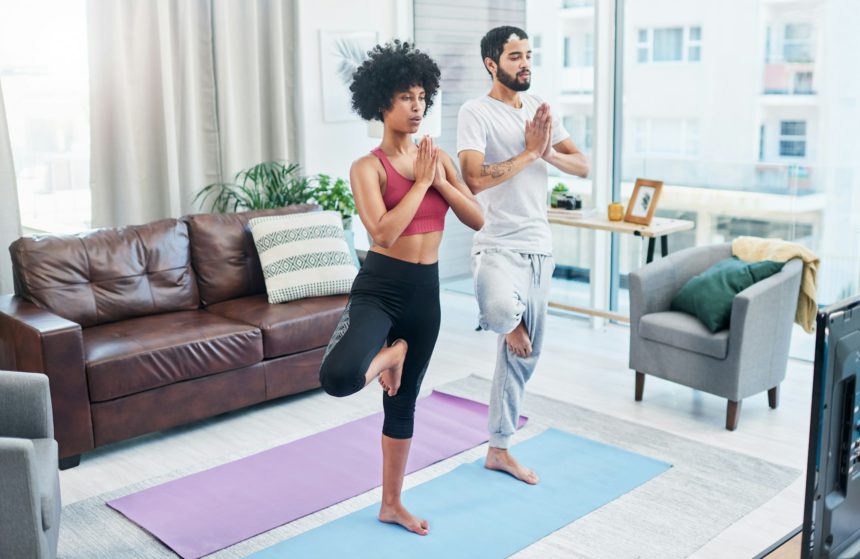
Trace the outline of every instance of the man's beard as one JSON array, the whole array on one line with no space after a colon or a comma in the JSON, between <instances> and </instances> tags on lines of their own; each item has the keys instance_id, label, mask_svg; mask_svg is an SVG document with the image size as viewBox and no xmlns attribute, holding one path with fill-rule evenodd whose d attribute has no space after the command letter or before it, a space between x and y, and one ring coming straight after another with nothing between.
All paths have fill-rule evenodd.
<instances>
[{"instance_id":1,"label":"man's beard","mask_svg":"<svg viewBox=\"0 0 860 559\"><path fill-rule=\"evenodd\" d=\"M500 83L514 91L525 91L529 89L530 85L530 74L528 79L524 82L518 82L517 76L506 73L499 65L496 76Z\"/></svg>"}]
</instances>

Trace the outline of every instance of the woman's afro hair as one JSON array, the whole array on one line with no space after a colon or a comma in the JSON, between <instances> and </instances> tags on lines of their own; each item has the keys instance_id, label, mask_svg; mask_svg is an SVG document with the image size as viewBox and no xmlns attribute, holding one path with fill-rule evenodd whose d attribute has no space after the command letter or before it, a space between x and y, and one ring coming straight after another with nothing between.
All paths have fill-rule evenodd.
<instances>
[{"instance_id":1,"label":"woman's afro hair","mask_svg":"<svg viewBox=\"0 0 860 559\"><path fill-rule=\"evenodd\" d=\"M355 71L350 89L352 96L352 108L365 120L383 120L383 112L390 108L394 95L415 86L421 86L425 89L426 112L432 106L434 97L438 89L441 74L438 66L428 55L418 50L411 43L395 41L375 46L369 53L369 57Z\"/></svg>"}]
</instances>

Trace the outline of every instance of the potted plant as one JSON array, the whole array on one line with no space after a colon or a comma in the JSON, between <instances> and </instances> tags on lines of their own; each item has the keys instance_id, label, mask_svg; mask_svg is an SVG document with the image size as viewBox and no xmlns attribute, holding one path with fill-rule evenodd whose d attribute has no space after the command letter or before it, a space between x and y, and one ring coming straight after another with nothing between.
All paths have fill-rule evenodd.
<instances>
[{"instance_id":1,"label":"potted plant","mask_svg":"<svg viewBox=\"0 0 860 559\"><path fill-rule=\"evenodd\" d=\"M297 164L274 161L266 161L240 171L235 175L232 183L221 182L209 184L199 191L193 201L212 199L210 211L222 213L248 210L277 208L292 204L306 203L313 195L314 187L310 178L299 176Z\"/></svg>"},{"instance_id":2,"label":"potted plant","mask_svg":"<svg viewBox=\"0 0 860 559\"><path fill-rule=\"evenodd\" d=\"M301 176L298 172L299 166L293 163L286 163L278 161L266 161L240 171L235 175L232 183L221 182L209 184L201 189L195 196L194 201L211 199L211 211L222 213L248 210L277 208L292 204L316 203L325 210L338 211L342 216L345 238L351 250L355 264L359 265L354 248L354 235L350 225L356 210L349 184L341 178L332 179L329 175L319 174L314 177Z\"/></svg>"},{"instance_id":3,"label":"potted plant","mask_svg":"<svg viewBox=\"0 0 860 559\"><path fill-rule=\"evenodd\" d=\"M351 230L352 217L356 211L354 201L349 184L344 179L340 178L332 179L331 175L319 174L313 179L316 185L312 192L312 196L309 201L315 202L320 205L323 209L328 210L337 211L341 213L345 230Z\"/></svg>"}]
</instances>

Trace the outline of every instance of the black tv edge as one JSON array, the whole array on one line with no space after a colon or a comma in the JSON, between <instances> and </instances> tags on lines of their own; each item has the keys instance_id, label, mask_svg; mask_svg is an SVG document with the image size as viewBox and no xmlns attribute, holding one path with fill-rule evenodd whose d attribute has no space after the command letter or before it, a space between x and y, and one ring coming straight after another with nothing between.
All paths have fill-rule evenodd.
<instances>
[{"instance_id":1,"label":"black tv edge","mask_svg":"<svg viewBox=\"0 0 860 559\"><path fill-rule=\"evenodd\" d=\"M802 557L806 559L832 558L839 559L860 557L860 296L832 305L818 312L816 326L816 344L804 514L802 530Z\"/></svg>"}]
</instances>

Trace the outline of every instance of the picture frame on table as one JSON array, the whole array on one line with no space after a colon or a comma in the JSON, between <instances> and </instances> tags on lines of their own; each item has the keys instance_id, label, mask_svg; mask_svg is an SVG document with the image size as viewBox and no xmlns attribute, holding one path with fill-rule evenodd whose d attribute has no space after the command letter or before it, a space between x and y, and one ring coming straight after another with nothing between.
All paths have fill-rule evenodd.
<instances>
[{"instance_id":1,"label":"picture frame on table","mask_svg":"<svg viewBox=\"0 0 860 559\"><path fill-rule=\"evenodd\" d=\"M628 203L624 221L647 226L651 223L663 186L663 182L654 180L637 178L634 187L631 197Z\"/></svg>"}]
</instances>

